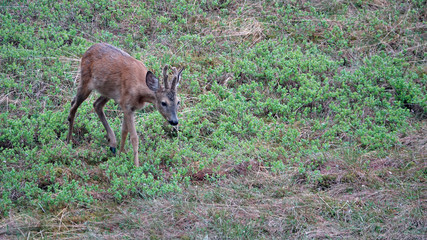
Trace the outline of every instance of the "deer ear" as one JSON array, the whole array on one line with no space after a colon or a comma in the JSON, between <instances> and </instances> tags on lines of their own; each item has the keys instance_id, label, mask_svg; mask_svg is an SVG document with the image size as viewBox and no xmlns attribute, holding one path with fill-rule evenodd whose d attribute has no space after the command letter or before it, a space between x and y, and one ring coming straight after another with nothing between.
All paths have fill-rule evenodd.
<instances>
[{"instance_id":1,"label":"deer ear","mask_svg":"<svg viewBox=\"0 0 427 240\"><path fill-rule=\"evenodd\" d=\"M159 89L159 81L151 71L148 71L146 75L146 83L149 89L155 92Z\"/></svg>"}]
</instances>

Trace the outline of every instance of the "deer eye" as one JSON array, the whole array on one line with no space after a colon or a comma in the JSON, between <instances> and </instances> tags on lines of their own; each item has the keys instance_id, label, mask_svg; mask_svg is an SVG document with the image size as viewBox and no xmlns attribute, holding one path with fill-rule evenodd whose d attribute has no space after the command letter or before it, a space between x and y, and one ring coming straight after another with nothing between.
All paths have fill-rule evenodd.
<instances>
[{"instance_id":1,"label":"deer eye","mask_svg":"<svg viewBox=\"0 0 427 240\"><path fill-rule=\"evenodd\" d=\"M161 102L161 104L164 108L165 107L167 106L166 102Z\"/></svg>"}]
</instances>

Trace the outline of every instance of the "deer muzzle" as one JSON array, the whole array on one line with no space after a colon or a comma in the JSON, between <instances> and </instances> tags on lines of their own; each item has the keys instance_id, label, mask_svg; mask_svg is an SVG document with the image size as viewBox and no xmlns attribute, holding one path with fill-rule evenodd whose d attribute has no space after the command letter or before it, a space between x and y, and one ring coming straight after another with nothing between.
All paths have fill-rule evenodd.
<instances>
[{"instance_id":1,"label":"deer muzzle","mask_svg":"<svg viewBox=\"0 0 427 240\"><path fill-rule=\"evenodd\" d=\"M167 121L172 125L174 126L178 125L178 120L176 119L171 120Z\"/></svg>"}]
</instances>

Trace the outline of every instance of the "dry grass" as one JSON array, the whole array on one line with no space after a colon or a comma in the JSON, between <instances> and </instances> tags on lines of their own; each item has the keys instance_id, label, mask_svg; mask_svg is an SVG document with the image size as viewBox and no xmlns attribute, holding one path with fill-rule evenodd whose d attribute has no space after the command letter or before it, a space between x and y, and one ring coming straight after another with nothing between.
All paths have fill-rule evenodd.
<instances>
[{"instance_id":1,"label":"dry grass","mask_svg":"<svg viewBox=\"0 0 427 240\"><path fill-rule=\"evenodd\" d=\"M236 18L228 21L226 26L219 26L215 29L212 29L208 32L204 31L206 35L211 34L217 38L222 38L231 39L236 41L236 38L241 40L236 42L249 41L255 44L264 39L266 35L266 31L262 23L261 23L255 18Z\"/></svg>"}]
</instances>

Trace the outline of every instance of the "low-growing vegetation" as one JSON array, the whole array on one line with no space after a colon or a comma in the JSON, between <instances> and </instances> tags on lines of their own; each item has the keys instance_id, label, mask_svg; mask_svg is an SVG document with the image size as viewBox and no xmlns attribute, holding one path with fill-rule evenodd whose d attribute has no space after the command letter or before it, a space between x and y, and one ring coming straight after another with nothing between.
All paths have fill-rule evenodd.
<instances>
[{"instance_id":1,"label":"low-growing vegetation","mask_svg":"<svg viewBox=\"0 0 427 240\"><path fill-rule=\"evenodd\" d=\"M98 238L269 239L297 238L424 239L426 230L427 121L426 1L375 0L289 1L266 0L262 1L189 1L183 0L161 1L107 0L93 1L16 1L0 2L0 238ZM98 95L94 93L80 107L75 120L72 144L65 144L68 128L67 117L78 80L80 59L87 48L98 42L106 42L121 48L142 62L159 77L164 64L186 68L179 86L181 102L179 127L173 129L151 105L136 113L136 126L139 138L140 168L133 165L132 151L115 156L110 152L104 129L91 105ZM117 104L110 100L105 109L108 121L118 137L123 116Z\"/></svg>"}]
</instances>

